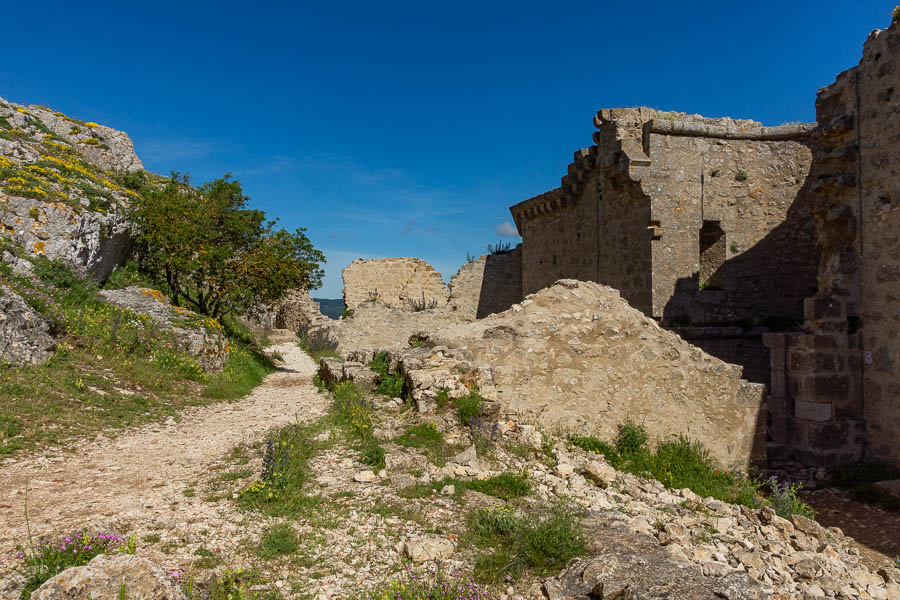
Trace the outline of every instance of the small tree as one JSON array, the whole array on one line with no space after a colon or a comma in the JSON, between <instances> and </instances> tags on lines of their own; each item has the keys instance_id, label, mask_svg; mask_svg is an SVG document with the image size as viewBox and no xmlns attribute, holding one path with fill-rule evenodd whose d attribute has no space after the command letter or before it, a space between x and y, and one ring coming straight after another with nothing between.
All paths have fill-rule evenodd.
<instances>
[{"instance_id":1,"label":"small tree","mask_svg":"<svg viewBox=\"0 0 900 600\"><path fill-rule=\"evenodd\" d=\"M256 303L278 302L291 288L315 289L321 284L324 255L314 247L301 228L292 233L275 227L276 221L266 221L264 211L246 208L249 198L243 194L240 182L227 175L196 188L192 187L187 176L174 173L165 185L156 188L144 187L141 196L132 203L128 213L136 231L137 253L141 269L160 281L166 281L173 304L192 308L203 314L219 317L225 314L243 312Z\"/></svg>"}]
</instances>

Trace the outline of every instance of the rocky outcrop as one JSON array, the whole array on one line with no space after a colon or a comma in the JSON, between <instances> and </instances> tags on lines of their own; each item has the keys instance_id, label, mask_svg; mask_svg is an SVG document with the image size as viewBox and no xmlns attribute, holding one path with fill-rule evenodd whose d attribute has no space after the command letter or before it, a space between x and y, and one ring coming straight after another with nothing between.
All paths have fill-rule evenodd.
<instances>
[{"instance_id":1,"label":"rocky outcrop","mask_svg":"<svg viewBox=\"0 0 900 600\"><path fill-rule=\"evenodd\" d=\"M0 287L0 363L7 363L17 366L42 363L51 356L54 342L49 333L49 324L19 296L7 288Z\"/></svg>"},{"instance_id":2,"label":"rocky outcrop","mask_svg":"<svg viewBox=\"0 0 900 600\"><path fill-rule=\"evenodd\" d=\"M618 424L630 419L644 424L652 436L683 434L703 442L724 466L764 461L764 386L741 380L741 368L718 360L666 330L621 299L617 291L595 283L561 280L500 314L476 321L448 326L429 335L426 345L398 356L412 396L421 409L430 409L440 386L450 388L450 397L468 392L465 384L475 384L485 398L500 402L505 413L552 428L593 432L611 440Z\"/></svg>"},{"instance_id":3,"label":"rocky outcrop","mask_svg":"<svg viewBox=\"0 0 900 600\"><path fill-rule=\"evenodd\" d=\"M127 134L95 123L87 123L35 105L25 106L0 99L0 231L9 235L32 256L42 255L81 265L98 278L105 277L124 260L129 250L130 238L122 210L134 193L118 184L116 173L141 169L142 165Z\"/></svg>"},{"instance_id":4,"label":"rocky outcrop","mask_svg":"<svg viewBox=\"0 0 900 600\"><path fill-rule=\"evenodd\" d=\"M228 345L219 323L214 319L208 318L183 308L170 305L166 296L157 290L137 287L131 287L120 290L103 290L99 294L112 304L149 316L162 330L171 333L178 347L196 359L199 365L206 371L218 371L222 369L227 358Z\"/></svg>"},{"instance_id":5,"label":"rocky outcrop","mask_svg":"<svg viewBox=\"0 0 900 600\"><path fill-rule=\"evenodd\" d=\"M165 571L148 560L134 555L99 555L83 566L70 568L51 578L30 595L33 600L92 600L96 599L111 600L122 598L130 600L185 600L185 594Z\"/></svg>"},{"instance_id":6,"label":"rocky outcrop","mask_svg":"<svg viewBox=\"0 0 900 600\"><path fill-rule=\"evenodd\" d=\"M131 239L128 226L118 205L111 205L108 210L101 212L81 209L62 202L47 203L37 199L14 196L5 196L0 191L0 227L32 256L40 255L85 267L89 273L100 279L104 278L125 261L131 248Z\"/></svg>"},{"instance_id":7,"label":"rocky outcrop","mask_svg":"<svg viewBox=\"0 0 900 600\"><path fill-rule=\"evenodd\" d=\"M342 271L344 286L344 301L346 308L354 310L364 303L377 302L389 307L405 310L412 310L410 302L430 304L435 303L437 307L446 306L449 292L439 273L426 261L416 258L403 257L366 260L360 259L355 260Z\"/></svg>"}]
</instances>

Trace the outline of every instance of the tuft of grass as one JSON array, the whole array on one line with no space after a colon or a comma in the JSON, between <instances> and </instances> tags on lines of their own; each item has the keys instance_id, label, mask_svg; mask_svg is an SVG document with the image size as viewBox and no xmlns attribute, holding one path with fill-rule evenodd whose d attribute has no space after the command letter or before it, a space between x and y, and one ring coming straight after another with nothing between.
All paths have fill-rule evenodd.
<instances>
[{"instance_id":1,"label":"tuft of grass","mask_svg":"<svg viewBox=\"0 0 900 600\"><path fill-rule=\"evenodd\" d=\"M404 570L399 579L374 586L357 595L353 596L352 600L457 600L463 597L474 600L486 600L492 597L489 591L470 579L464 574L453 571L448 575L444 570L438 567L434 571L422 575L414 573L410 570Z\"/></svg>"},{"instance_id":2,"label":"tuft of grass","mask_svg":"<svg viewBox=\"0 0 900 600\"><path fill-rule=\"evenodd\" d=\"M713 460L703 445L684 436L675 437L661 442L654 448L649 447L648 436L643 426L628 422L620 425L613 445L590 436L573 436L568 439L572 444L589 452L603 455L613 468L640 476L655 478L668 487L676 489L688 488L703 497L710 496L726 502L742 504L752 508L758 508L762 503L759 492L761 482L724 469Z\"/></svg>"},{"instance_id":3,"label":"tuft of grass","mask_svg":"<svg viewBox=\"0 0 900 600\"><path fill-rule=\"evenodd\" d=\"M735 180L741 182L746 181L749 177L748 173L745 169L741 168L739 169L738 169L735 176Z\"/></svg>"},{"instance_id":4,"label":"tuft of grass","mask_svg":"<svg viewBox=\"0 0 900 600\"><path fill-rule=\"evenodd\" d=\"M344 432L354 446L360 453L364 463L376 469L381 469L385 467L384 457L385 452L373 431L376 421L372 404L366 399L352 381L344 381L335 385L332 392L334 398L330 409L330 416L333 423Z\"/></svg>"},{"instance_id":5,"label":"tuft of grass","mask_svg":"<svg viewBox=\"0 0 900 600\"><path fill-rule=\"evenodd\" d=\"M500 583L512 578L520 578L526 571L533 575L543 576L558 572L569 560L586 552L586 547L580 529L580 515L572 510L560 505L546 510L537 510L524 514L518 514L511 507L482 508L473 512L468 519L468 535L482 551L475 562L475 579L487 583Z\"/></svg>"},{"instance_id":6,"label":"tuft of grass","mask_svg":"<svg viewBox=\"0 0 900 600\"><path fill-rule=\"evenodd\" d=\"M280 556L296 553L300 546L299 541L293 528L289 524L281 523L269 527L262 536L257 551L258 554L261 558L268 559L276 558Z\"/></svg>"},{"instance_id":7,"label":"tuft of grass","mask_svg":"<svg viewBox=\"0 0 900 600\"><path fill-rule=\"evenodd\" d=\"M406 447L421 448L433 463L439 466L446 464L447 460L462 450L461 446L453 444L448 444L434 422L430 421L411 426L402 434L396 437L392 441L397 444Z\"/></svg>"},{"instance_id":8,"label":"tuft of grass","mask_svg":"<svg viewBox=\"0 0 900 600\"><path fill-rule=\"evenodd\" d=\"M320 445L314 438L318 431L316 424L304 424L296 423L281 428L270 435L265 445L262 470L259 476L240 492L237 502L244 508L258 511L271 516L307 516L322 504L322 498L307 495L306 486L311 476L309 462L319 451Z\"/></svg>"}]
</instances>

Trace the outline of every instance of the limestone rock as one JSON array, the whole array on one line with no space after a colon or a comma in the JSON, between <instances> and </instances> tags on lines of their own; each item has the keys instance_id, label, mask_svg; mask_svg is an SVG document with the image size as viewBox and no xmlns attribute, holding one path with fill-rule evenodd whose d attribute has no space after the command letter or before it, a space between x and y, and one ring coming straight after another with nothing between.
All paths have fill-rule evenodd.
<instances>
[{"instance_id":1,"label":"limestone rock","mask_svg":"<svg viewBox=\"0 0 900 600\"><path fill-rule=\"evenodd\" d=\"M0 362L6 362L18 366L43 363L51 356L54 341L49 334L49 326L46 320L26 303L22 298L7 288L0 286Z\"/></svg>"},{"instance_id":2,"label":"limestone rock","mask_svg":"<svg viewBox=\"0 0 900 600\"><path fill-rule=\"evenodd\" d=\"M368 483L372 482L376 480L376 475L373 471L369 470L365 470L356 473L353 478L355 482L364 483Z\"/></svg>"},{"instance_id":3,"label":"limestone rock","mask_svg":"<svg viewBox=\"0 0 900 600\"><path fill-rule=\"evenodd\" d=\"M46 165L58 160L67 177L79 185L61 187L54 176L37 170L41 184L18 192L12 187L0 193L0 230L8 234L30 255L41 255L83 266L95 277L104 278L127 257L131 244L130 232L122 210L128 204L130 192L115 183L113 171L131 171L143 168L126 133L96 124L87 125L41 107L19 105L0 98L0 128L7 124L19 132L14 139L0 139L0 159L8 168L25 169L42 160L47 173L56 168ZM65 151L62 159L52 155L45 143L45 135L53 135L52 147ZM62 166L65 161L76 162L77 169Z\"/></svg>"},{"instance_id":4,"label":"limestone rock","mask_svg":"<svg viewBox=\"0 0 900 600\"><path fill-rule=\"evenodd\" d=\"M453 544L449 539L438 537L427 537L420 540L405 542L403 549L405 554L415 563L419 563L431 560L446 558L452 555L454 549Z\"/></svg>"},{"instance_id":5,"label":"limestone rock","mask_svg":"<svg viewBox=\"0 0 900 600\"><path fill-rule=\"evenodd\" d=\"M130 600L185 600L184 593L163 570L146 559L133 555L101 555L94 558L86 565L65 570L47 581L30 596L34 600L118 600L124 585L124 596Z\"/></svg>"},{"instance_id":6,"label":"limestone rock","mask_svg":"<svg viewBox=\"0 0 900 600\"><path fill-rule=\"evenodd\" d=\"M103 290L99 294L112 304L149 316L162 329L172 334L179 348L195 358L200 366L206 371L220 371L227 360L227 342L218 323L188 310L170 305L167 298L159 291L132 286L121 290Z\"/></svg>"},{"instance_id":7,"label":"limestone rock","mask_svg":"<svg viewBox=\"0 0 900 600\"><path fill-rule=\"evenodd\" d=\"M644 534L631 532L602 523L594 522L587 533L603 545L597 555L573 560L559 576L545 580L543 586L546 597L550 600L590 600L594 598L612 598L649 600L675 598L689 598L693 600L709 600L725 598L732 600L753 600L764 597L763 590L743 573L736 572L725 564L728 570L718 577L706 577L683 561L674 560L665 549L658 546L653 538Z\"/></svg>"}]
</instances>

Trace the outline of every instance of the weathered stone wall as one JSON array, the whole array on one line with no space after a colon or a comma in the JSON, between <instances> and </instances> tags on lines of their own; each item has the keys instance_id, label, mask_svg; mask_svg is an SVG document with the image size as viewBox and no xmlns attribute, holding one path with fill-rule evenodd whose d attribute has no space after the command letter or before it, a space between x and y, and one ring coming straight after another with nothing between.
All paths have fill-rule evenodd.
<instances>
[{"instance_id":1,"label":"weathered stone wall","mask_svg":"<svg viewBox=\"0 0 900 600\"><path fill-rule=\"evenodd\" d=\"M456 390L445 379L454 373L472 371L481 394L490 400L501 402L502 411L547 427L598 433L602 438L614 437L617 425L629 418L645 425L651 435L659 437L681 433L702 441L723 464L747 466L751 462L765 462L765 387L742 380L740 367L726 364L681 339L627 304L614 289L594 283L563 280L525 299L504 312L477 321L449 326L429 336L429 356L417 356L418 373L408 373L414 400L436 391L421 389L427 381Z\"/></svg>"},{"instance_id":2,"label":"weathered stone wall","mask_svg":"<svg viewBox=\"0 0 900 600\"><path fill-rule=\"evenodd\" d=\"M731 334L719 342L704 334L703 347L723 359L744 365L753 381L769 383L768 353L761 341L762 331L772 323L802 322L803 300L816 290L816 249L808 195L800 194L812 161L807 139L813 125L765 127L753 121L707 118L644 108L600 110L595 120L594 147L577 152L560 187L510 208L523 240L523 290L530 294L562 276L594 281L615 287L631 305L668 326L755 329L752 343L742 335L737 347Z\"/></svg>"},{"instance_id":3,"label":"weathered stone wall","mask_svg":"<svg viewBox=\"0 0 900 600\"><path fill-rule=\"evenodd\" d=\"M838 75L835 82L819 91L816 103L818 126L813 135L813 167L805 193L810 194L820 252L817 293L805 302L806 333L767 336L766 341L772 349L772 450L814 464L848 463L864 457L900 465L900 377L897 367L900 356L900 235L900 182L894 156L900 146L900 114L894 93L900 86L900 25L894 24L887 31L874 31L866 42L860 65Z\"/></svg>"},{"instance_id":4,"label":"weathered stone wall","mask_svg":"<svg viewBox=\"0 0 900 600\"><path fill-rule=\"evenodd\" d=\"M425 302L437 301L438 306L446 306L449 296L449 292L440 275L432 266L425 261L417 258L386 258L369 260L357 259L342 271L344 286L344 302L347 309L356 309L360 304L374 299L388 307L410 310L410 301L421 302L424 296Z\"/></svg>"},{"instance_id":5,"label":"weathered stone wall","mask_svg":"<svg viewBox=\"0 0 900 600\"><path fill-rule=\"evenodd\" d=\"M458 312L461 317L469 319L483 318L489 315L503 311L522 299L522 258L520 245L507 253L483 255L476 260L463 265L451 279L449 284L450 292L449 305L451 309Z\"/></svg>"}]
</instances>

